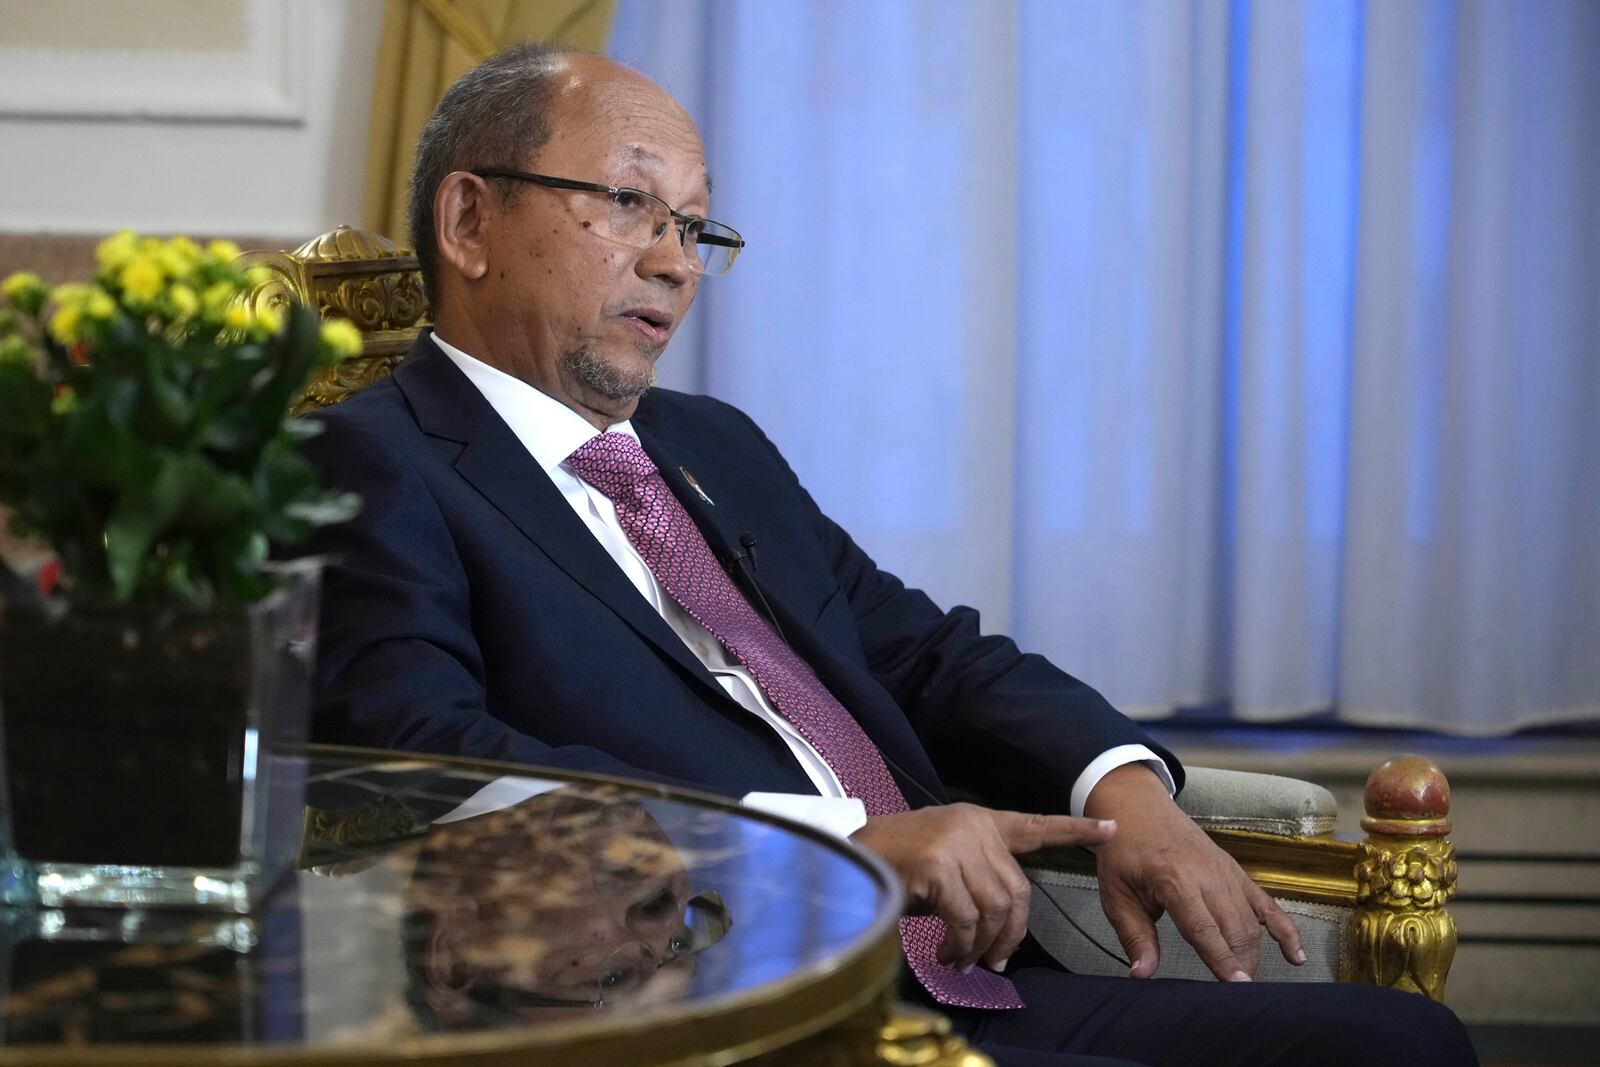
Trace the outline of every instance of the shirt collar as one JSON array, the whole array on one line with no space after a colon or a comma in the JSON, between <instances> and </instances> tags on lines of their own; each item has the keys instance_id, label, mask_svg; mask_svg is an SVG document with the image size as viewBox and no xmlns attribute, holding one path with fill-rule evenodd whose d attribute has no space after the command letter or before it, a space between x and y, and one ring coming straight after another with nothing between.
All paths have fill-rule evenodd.
<instances>
[{"instance_id":1,"label":"shirt collar","mask_svg":"<svg viewBox=\"0 0 1600 1067\"><path fill-rule=\"evenodd\" d=\"M578 413L542 391L460 350L434 334L433 341L470 380L547 474L564 463L570 454L597 434L595 428ZM628 419L609 426L607 432L623 432L638 441L638 436Z\"/></svg>"}]
</instances>

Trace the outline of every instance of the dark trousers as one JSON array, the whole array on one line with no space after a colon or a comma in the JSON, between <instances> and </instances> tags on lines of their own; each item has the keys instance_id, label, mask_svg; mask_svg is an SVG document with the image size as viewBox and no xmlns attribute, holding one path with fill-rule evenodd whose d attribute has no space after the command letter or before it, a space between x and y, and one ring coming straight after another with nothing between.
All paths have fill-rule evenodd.
<instances>
[{"instance_id":1,"label":"dark trousers","mask_svg":"<svg viewBox=\"0 0 1600 1067\"><path fill-rule=\"evenodd\" d=\"M1449 1009L1415 994L1351 984L1319 983L1236 983L1159 979L1145 980L1070 974L1029 939L1013 956L1008 972L1028 1006L1018 1011L984 1012L935 1006L918 990L922 1001L951 1018L955 1031L1005 1067L1331 1067L1383 1061L1414 1067L1474 1067L1479 1062L1461 1023Z\"/></svg>"}]
</instances>

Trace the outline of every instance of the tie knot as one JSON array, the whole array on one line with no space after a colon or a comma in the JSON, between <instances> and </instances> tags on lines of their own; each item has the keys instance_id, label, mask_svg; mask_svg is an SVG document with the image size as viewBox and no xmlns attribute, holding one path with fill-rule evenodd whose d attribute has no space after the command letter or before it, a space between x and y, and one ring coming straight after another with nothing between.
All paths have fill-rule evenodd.
<instances>
[{"instance_id":1,"label":"tie knot","mask_svg":"<svg viewBox=\"0 0 1600 1067\"><path fill-rule=\"evenodd\" d=\"M592 437L571 454L567 461L574 473L609 496L643 481L658 472L655 465L637 441L630 435L618 432L605 432Z\"/></svg>"}]
</instances>

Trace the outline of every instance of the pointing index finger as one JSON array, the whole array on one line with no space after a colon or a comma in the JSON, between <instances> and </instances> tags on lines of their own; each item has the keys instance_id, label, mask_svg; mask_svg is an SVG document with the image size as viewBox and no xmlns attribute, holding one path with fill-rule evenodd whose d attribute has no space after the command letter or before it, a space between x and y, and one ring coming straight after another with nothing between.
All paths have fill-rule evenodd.
<instances>
[{"instance_id":1,"label":"pointing index finger","mask_svg":"<svg viewBox=\"0 0 1600 1067\"><path fill-rule=\"evenodd\" d=\"M1068 816L1020 813L1005 811L993 811L995 824L1007 849L1014 854L1026 853L1049 847L1085 846L1103 843L1114 835L1117 824L1112 820L1098 820Z\"/></svg>"}]
</instances>

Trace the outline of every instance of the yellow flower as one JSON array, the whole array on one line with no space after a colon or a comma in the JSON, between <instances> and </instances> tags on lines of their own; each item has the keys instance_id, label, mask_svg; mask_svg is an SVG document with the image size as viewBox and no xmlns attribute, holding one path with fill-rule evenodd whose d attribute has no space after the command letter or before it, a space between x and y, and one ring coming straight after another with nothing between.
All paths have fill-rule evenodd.
<instances>
[{"instance_id":1,"label":"yellow flower","mask_svg":"<svg viewBox=\"0 0 1600 1067\"><path fill-rule=\"evenodd\" d=\"M223 263L230 263L240 255L240 250L237 244L230 240L219 239L210 241L207 247L208 254L217 261Z\"/></svg>"},{"instance_id":2,"label":"yellow flower","mask_svg":"<svg viewBox=\"0 0 1600 1067\"><path fill-rule=\"evenodd\" d=\"M51 402L51 413L59 417L65 415L73 410L77 405L77 397L75 391L70 386L61 386L57 391Z\"/></svg>"},{"instance_id":3,"label":"yellow flower","mask_svg":"<svg viewBox=\"0 0 1600 1067\"><path fill-rule=\"evenodd\" d=\"M17 364L31 367L35 364L36 358L31 346L20 336L12 335L0 340L0 365Z\"/></svg>"},{"instance_id":4,"label":"yellow flower","mask_svg":"<svg viewBox=\"0 0 1600 1067\"><path fill-rule=\"evenodd\" d=\"M0 285L0 292L9 300L13 300L22 292L43 287L43 283L37 274L24 271L14 273L6 278Z\"/></svg>"},{"instance_id":5,"label":"yellow flower","mask_svg":"<svg viewBox=\"0 0 1600 1067\"><path fill-rule=\"evenodd\" d=\"M176 317L185 319L190 318L197 314L200 308L200 299L193 288L185 284L180 283L171 287L168 293L168 297Z\"/></svg>"},{"instance_id":6,"label":"yellow flower","mask_svg":"<svg viewBox=\"0 0 1600 1067\"><path fill-rule=\"evenodd\" d=\"M207 287L201 295L202 306L207 315L220 316L233 299L237 291L236 287L230 281L219 281Z\"/></svg>"},{"instance_id":7,"label":"yellow flower","mask_svg":"<svg viewBox=\"0 0 1600 1067\"><path fill-rule=\"evenodd\" d=\"M157 260L167 275L174 280L186 280L192 275L196 263L179 248L175 246L175 242L170 242L158 249L155 255Z\"/></svg>"},{"instance_id":8,"label":"yellow flower","mask_svg":"<svg viewBox=\"0 0 1600 1067\"><path fill-rule=\"evenodd\" d=\"M109 319L116 313L117 305L113 298L105 291L97 287L89 292L82 305L84 311L90 318L102 321Z\"/></svg>"},{"instance_id":9,"label":"yellow flower","mask_svg":"<svg viewBox=\"0 0 1600 1067\"><path fill-rule=\"evenodd\" d=\"M138 252L138 239L132 230L123 230L103 240L96 249L95 256L101 267L109 271L117 271Z\"/></svg>"},{"instance_id":10,"label":"yellow flower","mask_svg":"<svg viewBox=\"0 0 1600 1067\"><path fill-rule=\"evenodd\" d=\"M255 324L263 334L270 335L278 333L283 327L283 317L277 309L269 306L263 306L255 312Z\"/></svg>"},{"instance_id":11,"label":"yellow flower","mask_svg":"<svg viewBox=\"0 0 1600 1067\"><path fill-rule=\"evenodd\" d=\"M363 345L360 330L347 320L334 319L323 323L320 332L321 341L332 350L339 360L360 355Z\"/></svg>"},{"instance_id":12,"label":"yellow flower","mask_svg":"<svg viewBox=\"0 0 1600 1067\"><path fill-rule=\"evenodd\" d=\"M48 288L36 273L28 272L19 272L8 276L0 286L0 293L15 307L26 314L36 315L42 306L49 292Z\"/></svg>"},{"instance_id":13,"label":"yellow flower","mask_svg":"<svg viewBox=\"0 0 1600 1067\"><path fill-rule=\"evenodd\" d=\"M199 245L190 238L186 236L179 235L169 240L166 246L174 253L183 257L193 263L197 263L202 259L204 254Z\"/></svg>"},{"instance_id":14,"label":"yellow flower","mask_svg":"<svg viewBox=\"0 0 1600 1067\"><path fill-rule=\"evenodd\" d=\"M229 305L225 310L223 316L223 323L230 330L244 331L251 326L253 318L249 310L241 304L235 303Z\"/></svg>"},{"instance_id":15,"label":"yellow flower","mask_svg":"<svg viewBox=\"0 0 1600 1067\"><path fill-rule=\"evenodd\" d=\"M120 274L120 283L126 295L134 301L141 303L152 301L161 291L164 281L162 266L154 254L138 254L123 267Z\"/></svg>"},{"instance_id":16,"label":"yellow flower","mask_svg":"<svg viewBox=\"0 0 1600 1067\"><path fill-rule=\"evenodd\" d=\"M48 326L50 333L60 344L70 346L78 341L78 333L82 312L80 306L75 303L66 303L59 306L49 322Z\"/></svg>"}]
</instances>

